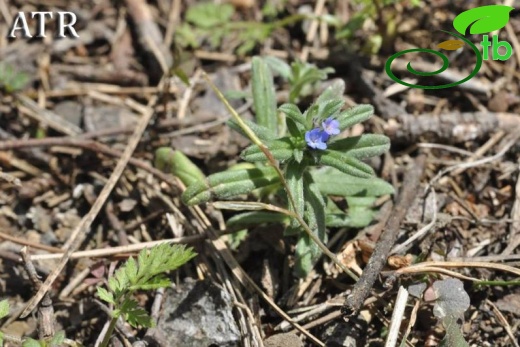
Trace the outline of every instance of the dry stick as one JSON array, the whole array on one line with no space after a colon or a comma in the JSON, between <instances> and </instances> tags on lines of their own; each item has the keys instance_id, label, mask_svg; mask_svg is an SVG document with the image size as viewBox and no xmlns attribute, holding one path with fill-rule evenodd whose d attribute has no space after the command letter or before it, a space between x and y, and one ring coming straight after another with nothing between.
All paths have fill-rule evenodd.
<instances>
[{"instance_id":1,"label":"dry stick","mask_svg":"<svg viewBox=\"0 0 520 347\"><path fill-rule=\"evenodd\" d=\"M122 155L110 177L106 184L88 213L74 230L66 244L66 251L54 270L47 278L36 294L31 299L21 314L22 318L27 316L36 306L50 288L52 284L61 272L67 263L71 255L82 242L91 225L103 206L106 200L114 188L127 165L145 130L153 114L153 111L150 107L142 116ZM157 97L153 97L150 102L155 104Z\"/></svg>"},{"instance_id":2,"label":"dry stick","mask_svg":"<svg viewBox=\"0 0 520 347\"><path fill-rule=\"evenodd\" d=\"M45 339L53 337L55 333L54 326L54 312L52 304L52 301L48 292L46 292L38 309L38 331L39 339ZM41 282L38 276L35 268L28 256L26 247L23 247L20 252L23 259L25 269L28 274L30 279L34 286L41 287Z\"/></svg>"},{"instance_id":3,"label":"dry stick","mask_svg":"<svg viewBox=\"0 0 520 347\"><path fill-rule=\"evenodd\" d=\"M203 240L207 236L204 234L199 235L187 236L177 238L157 240L122 246L103 248L81 251L74 252L69 255L71 259L101 257L103 257L120 254L125 254L133 252L137 252L143 249L152 247L162 243L181 244L189 244ZM32 261L39 260L43 260L58 259L62 257L63 249L61 253L51 254L45 254L33 255L30 257Z\"/></svg>"},{"instance_id":4,"label":"dry stick","mask_svg":"<svg viewBox=\"0 0 520 347\"><path fill-rule=\"evenodd\" d=\"M392 315L392 316L386 342L385 347L395 347L396 343L397 343L400 329L405 310L409 292L402 286L400 286Z\"/></svg>"},{"instance_id":5,"label":"dry stick","mask_svg":"<svg viewBox=\"0 0 520 347\"><path fill-rule=\"evenodd\" d=\"M515 145L520 137L520 132L512 135L511 134L511 138L504 146L499 152L491 156L485 157L481 159L473 161L465 162L448 167L438 172L434 178L429 182L427 188L426 186L426 191L428 191L432 185L438 181L442 176L455 170L464 169L475 167L489 163L499 159L506 154L509 149Z\"/></svg>"},{"instance_id":6,"label":"dry stick","mask_svg":"<svg viewBox=\"0 0 520 347\"><path fill-rule=\"evenodd\" d=\"M70 136L74 136L82 133L82 129L71 123L67 121L63 118L48 110L41 108L39 105L29 98L21 94L17 94L16 97L25 107L19 107L24 110L27 115L42 123L46 124L56 130L62 133L66 134Z\"/></svg>"},{"instance_id":7,"label":"dry stick","mask_svg":"<svg viewBox=\"0 0 520 347\"><path fill-rule=\"evenodd\" d=\"M342 309L343 314L350 316L357 312L368 295L385 263L390 252L397 238L400 225L417 194L419 189L420 180L425 167L426 159L426 155L420 155L415 161L404 177L402 190L399 195L399 199L394 208L391 216L387 222L384 231L377 242L373 253L360 278L354 287L351 294L348 296Z\"/></svg>"},{"instance_id":8,"label":"dry stick","mask_svg":"<svg viewBox=\"0 0 520 347\"><path fill-rule=\"evenodd\" d=\"M90 150L98 153L102 153L117 158L121 158L123 153L98 142L94 141L68 137L50 137L52 138L36 139L25 139L9 140L0 142L0 151L4 150L15 149L30 147L68 146L76 147ZM134 158L129 158L128 163L138 168L140 168L152 174L158 178L174 187L178 187L178 181L170 176L157 169L152 167L144 161Z\"/></svg>"},{"instance_id":9,"label":"dry stick","mask_svg":"<svg viewBox=\"0 0 520 347\"><path fill-rule=\"evenodd\" d=\"M506 248L502 251L501 255L506 256L512 254L515 249L520 245L520 222L519 221L511 223L509 233L509 242ZM516 184L515 189L515 199L510 215L513 220L520 218L520 175L518 175Z\"/></svg>"}]
</instances>

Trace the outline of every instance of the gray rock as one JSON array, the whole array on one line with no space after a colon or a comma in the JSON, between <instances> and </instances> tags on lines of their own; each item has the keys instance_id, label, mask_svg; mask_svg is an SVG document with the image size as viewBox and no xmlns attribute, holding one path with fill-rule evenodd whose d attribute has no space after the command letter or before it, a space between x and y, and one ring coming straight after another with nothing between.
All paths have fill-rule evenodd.
<instances>
[{"instance_id":1,"label":"gray rock","mask_svg":"<svg viewBox=\"0 0 520 347\"><path fill-rule=\"evenodd\" d=\"M163 312L158 321L156 328L150 330L147 335L159 345L164 346L176 346L205 347L212 345L223 347L237 347L241 345L240 332L232 313L233 306L231 298L227 292L209 280L190 282L184 284L177 290L170 289L166 290L166 297L163 307Z\"/></svg>"}]
</instances>

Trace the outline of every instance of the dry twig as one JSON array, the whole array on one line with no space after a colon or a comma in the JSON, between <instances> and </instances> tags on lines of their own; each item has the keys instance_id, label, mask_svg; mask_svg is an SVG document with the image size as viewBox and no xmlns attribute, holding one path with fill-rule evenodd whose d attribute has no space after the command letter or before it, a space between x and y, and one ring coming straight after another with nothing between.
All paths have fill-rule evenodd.
<instances>
[{"instance_id":1,"label":"dry twig","mask_svg":"<svg viewBox=\"0 0 520 347\"><path fill-rule=\"evenodd\" d=\"M417 194L421 177L425 167L426 159L426 155L420 155L413 163L404 177L402 191L399 195L399 199L394 208L393 212L386 225L385 230L380 237L370 258L360 278L354 287L351 294L348 296L342 309L343 313L349 316L354 314L358 311L374 284L397 238L400 225Z\"/></svg>"},{"instance_id":2,"label":"dry twig","mask_svg":"<svg viewBox=\"0 0 520 347\"><path fill-rule=\"evenodd\" d=\"M61 272L69 260L71 255L81 243L93 222L103 206L108 197L117 183L128 163L131 156L138 144L144 131L153 115L153 108L148 108L147 112L144 112L120 159L117 164L107 183L103 188L91 209L74 230L69 239L65 245L66 251L62 258L52 273L47 278L37 292L31 299L22 313L20 317L25 317L33 310L50 288L52 284ZM157 97L153 97L150 103L156 103Z\"/></svg>"}]
</instances>

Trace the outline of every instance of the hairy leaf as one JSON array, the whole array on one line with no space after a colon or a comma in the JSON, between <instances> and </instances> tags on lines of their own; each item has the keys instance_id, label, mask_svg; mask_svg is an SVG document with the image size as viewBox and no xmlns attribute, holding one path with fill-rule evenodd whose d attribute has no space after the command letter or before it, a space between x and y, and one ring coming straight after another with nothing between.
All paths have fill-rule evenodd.
<instances>
[{"instance_id":1,"label":"hairy leaf","mask_svg":"<svg viewBox=\"0 0 520 347\"><path fill-rule=\"evenodd\" d=\"M326 226L329 227L354 227L354 226L348 214L344 213L327 213L326 216Z\"/></svg>"},{"instance_id":2,"label":"hairy leaf","mask_svg":"<svg viewBox=\"0 0 520 347\"><path fill-rule=\"evenodd\" d=\"M327 150L322 154L320 153L319 159L319 164L326 165L330 166L350 175L363 178L369 178L373 176L374 172L372 168L366 164L355 158L348 155L343 154L339 152L331 150Z\"/></svg>"},{"instance_id":3,"label":"hairy leaf","mask_svg":"<svg viewBox=\"0 0 520 347\"><path fill-rule=\"evenodd\" d=\"M339 129L343 130L368 119L373 115L374 111L373 106L369 105L357 105L352 108L342 112L338 116L336 119L340 122Z\"/></svg>"},{"instance_id":4,"label":"hairy leaf","mask_svg":"<svg viewBox=\"0 0 520 347\"><path fill-rule=\"evenodd\" d=\"M375 197L348 197L346 198L348 205L348 212L350 219L351 224L353 227L360 228L367 226L371 223L375 215L375 212L373 208L373 205L376 199Z\"/></svg>"},{"instance_id":5,"label":"hairy leaf","mask_svg":"<svg viewBox=\"0 0 520 347\"><path fill-rule=\"evenodd\" d=\"M274 159L281 161L285 161L291 158L293 154L294 145L292 143L289 138L284 138L272 141L267 144L267 146ZM241 158L247 161L252 162L267 161L267 158L261 148L256 145L252 145L247 148L241 153Z\"/></svg>"},{"instance_id":6,"label":"hairy leaf","mask_svg":"<svg viewBox=\"0 0 520 347\"><path fill-rule=\"evenodd\" d=\"M317 116L319 119L324 120L328 118L329 117L333 117L335 118L337 114L343 107L345 103L345 102L342 98L340 99L334 99L328 100L318 103L317 102L318 108L318 112Z\"/></svg>"},{"instance_id":7,"label":"hairy leaf","mask_svg":"<svg viewBox=\"0 0 520 347\"><path fill-rule=\"evenodd\" d=\"M246 194L258 188L269 186L279 181L275 168L266 167L250 169L230 170L225 171L211 175L203 182L196 182L188 187L182 195L183 202L188 205L194 205L206 202L215 196L224 199L243 194Z\"/></svg>"},{"instance_id":8,"label":"hairy leaf","mask_svg":"<svg viewBox=\"0 0 520 347\"><path fill-rule=\"evenodd\" d=\"M176 176L187 186L195 182L204 180L205 176L201 170L186 156L181 152L168 147L161 147L155 151L155 159L154 166L159 169L165 172L168 172Z\"/></svg>"},{"instance_id":9,"label":"hairy leaf","mask_svg":"<svg viewBox=\"0 0 520 347\"><path fill-rule=\"evenodd\" d=\"M304 178L305 182L303 190L304 190L305 206L304 217L309 227L316 236L324 243L327 243L325 208L325 203L321 194L312 180L312 178L309 173L305 173ZM310 243L304 242L297 244L296 251L296 260L295 271L298 276L305 277L312 269L322 252L314 241L310 240Z\"/></svg>"},{"instance_id":10,"label":"hairy leaf","mask_svg":"<svg viewBox=\"0 0 520 347\"><path fill-rule=\"evenodd\" d=\"M329 149L340 151L353 157L359 159L364 159L382 154L389 150L390 146L390 142L389 138L383 135L375 134L367 134L355 137L350 137L335 141L330 143Z\"/></svg>"},{"instance_id":11,"label":"hairy leaf","mask_svg":"<svg viewBox=\"0 0 520 347\"><path fill-rule=\"evenodd\" d=\"M336 100L338 99L343 100L344 90L345 92L345 84L343 80L339 79L336 79L333 84L328 87L327 88L318 98L316 101L317 104L330 100Z\"/></svg>"},{"instance_id":12,"label":"hairy leaf","mask_svg":"<svg viewBox=\"0 0 520 347\"><path fill-rule=\"evenodd\" d=\"M252 62L252 81L253 99L256 116L256 120L258 124L272 131L275 136L278 132L277 123L276 98L272 75L270 70L265 62L259 57L253 57Z\"/></svg>"},{"instance_id":13,"label":"hairy leaf","mask_svg":"<svg viewBox=\"0 0 520 347\"><path fill-rule=\"evenodd\" d=\"M289 204L289 210L294 212L303 217L304 213L305 204L304 191L304 182L303 175L305 167L302 163L299 163L295 161L292 161L287 164L285 174L285 178L290 192L293 198L295 205ZM293 219L286 233L293 233L291 232L299 231L301 227L297 220Z\"/></svg>"},{"instance_id":14,"label":"hairy leaf","mask_svg":"<svg viewBox=\"0 0 520 347\"><path fill-rule=\"evenodd\" d=\"M325 167L311 172L320 192L325 195L348 196L380 196L394 193L394 187L382 179L376 177L366 178L361 178L349 175L330 167Z\"/></svg>"},{"instance_id":15,"label":"hairy leaf","mask_svg":"<svg viewBox=\"0 0 520 347\"><path fill-rule=\"evenodd\" d=\"M289 95L289 102L295 102L300 97L304 95L305 89L317 82L326 79L328 74L334 72L333 68L320 69L312 64L301 62L294 62L291 66L291 71L292 73L289 79L290 88Z\"/></svg>"},{"instance_id":16,"label":"hairy leaf","mask_svg":"<svg viewBox=\"0 0 520 347\"><path fill-rule=\"evenodd\" d=\"M268 142L272 141L276 139L276 133L269 129L263 126L256 124L256 123L246 119L242 119L246 125L250 128L257 137L264 142ZM249 138L247 135L234 119L230 119L227 123L232 129L238 132L245 137Z\"/></svg>"},{"instance_id":17,"label":"hairy leaf","mask_svg":"<svg viewBox=\"0 0 520 347\"><path fill-rule=\"evenodd\" d=\"M227 220L226 224L228 227L247 226L252 226L261 224L266 223L272 224L273 223L286 223L289 221L289 217L285 215L278 213L266 211L253 211L249 212L245 212L235 215Z\"/></svg>"},{"instance_id":18,"label":"hairy leaf","mask_svg":"<svg viewBox=\"0 0 520 347\"><path fill-rule=\"evenodd\" d=\"M305 118L298 107L295 104L287 103L282 105L278 108L279 111L284 113L287 117L295 122L300 124L304 126L306 125L306 120Z\"/></svg>"},{"instance_id":19,"label":"hairy leaf","mask_svg":"<svg viewBox=\"0 0 520 347\"><path fill-rule=\"evenodd\" d=\"M289 79L289 78L291 74L291 67L283 60L279 58L272 56L264 56L263 59L271 69L271 70L285 79Z\"/></svg>"}]
</instances>

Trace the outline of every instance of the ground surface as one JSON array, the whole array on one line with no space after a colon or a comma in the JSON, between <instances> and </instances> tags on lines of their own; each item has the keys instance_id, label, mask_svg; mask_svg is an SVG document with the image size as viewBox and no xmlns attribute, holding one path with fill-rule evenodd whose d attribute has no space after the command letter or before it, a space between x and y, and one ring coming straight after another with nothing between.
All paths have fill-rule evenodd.
<instances>
[{"instance_id":1,"label":"ground surface","mask_svg":"<svg viewBox=\"0 0 520 347\"><path fill-rule=\"evenodd\" d=\"M160 345L211 346L258 346L267 337L289 331L301 335L255 290L244 287L238 279L247 274L271 300L321 342L331 346L384 346L398 287L429 278L424 274L400 277L392 287L381 285L394 268L388 267L377 280L360 314L343 321L340 308L355 282L337 270L329 259L323 256L309 276L299 280L292 273L295 238L284 237L281 225L262 224L249 229L243 240L227 235L216 241L208 230L226 234L225 220L234 214L222 213L212 207L188 208L179 200L182 188L174 177L153 168L154 151L164 145L183 152L208 175L240 162L239 153L250 143L225 125L230 115L202 77L204 70L224 92L249 92L252 55L275 56L290 63L298 59L336 70L299 102L305 108L323 88L339 78L345 82L347 107L366 102L375 106L376 116L350 130L353 135L372 132L388 135L393 143L390 152L368 163L401 194L406 173L423 154L426 159L416 199L405 207L406 216L399 224L398 244L429 224L426 235L412 243L400 260L479 261L480 265L461 265L453 271L478 280L512 281L520 275L491 267L490 262L517 267L520 238L520 185L519 175L520 93L520 11L513 10L508 25L499 32L499 38L511 43L515 51L508 61L486 60L477 76L461 86L437 90L407 88L393 82L384 71L385 60L396 52L413 47L432 48L448 38L437 30L452 30L453 17L471 7L491 2L399 1L386 5L368 1L230 1L231 6L193 16L187 12L197 1L28 1L0 0L0 63L5 68L0 97L0 160L2 171L0 194L0 297L9 299L11 314L2 321L2 331L15 336L36 336L37 317L17 318L35 291L20 259L20 248L29 246L30 254L54 254L71 240L75 228L92 207L119 161L138 123L151 114L151 119L117 184L93 222L78 250L104 250L100 257L87 254L70 261L51 286L56 331L64 330L68 338L92 347L108 318L95 300L95 289L128 253L109 254L109 248L172 238L193 246L200 255L173 275L175 289L167 291L167 311L161 308L161 296L155 292L138 292L138 301L159 320L158 328L135 330L123 325L116 331L113 346L129 345L145 338ZM472 305L464 314L461 332L471 346L519 346L520 290L515 284L474 286L463 280ZM357 264L363 268L392 211L392 197L377 199L375 220L366 228L330 228L328 246L336 255L357 255ZM18 11L72 11L78 16L75 28L80 38L55 39L56 21L47 20L47 38L6 38ZM432 305L409 299L401 332L405 332L410 318L417 318L407 339L407 346L437 346L445 331L432 313ZM461 51L445 51L451 62L447 77L467 76L475 64L475 56L467 47ZM270 27L258 23L277 23L299 13L335 15L338 27L306 19ZM418 79L403 72L407 59L394 64L397 75L428 84L441 84L447 81L436 77ZM218 332L189 333L190 318L208 325L224 324ZM297 346L300 340L290 333L266 341L265 346ZM37 273L44 279L56 267L56 260L34 260ZM232 99L233 106L246 117L254 115L249 97ZM288 82L275 78L278 104L288 101ZM428 68L438 63L429 56L418 56L417 63ZM188 88L178 76L161 79L165 70L169 77L180 71L191 81ZM4 77L7 64L14 68L16 76ZM165 337L182 335L185 340L166 342ZM429 184L435 189L424 198L422 193ZM470 41L480 42L480 35L470 35ZM36 23L29 19L29 26L34 34ZM301 338L306 345L314 345L309 338ZM340 197L337 205L349 209Z\"/></svg>"}]
</instances>

